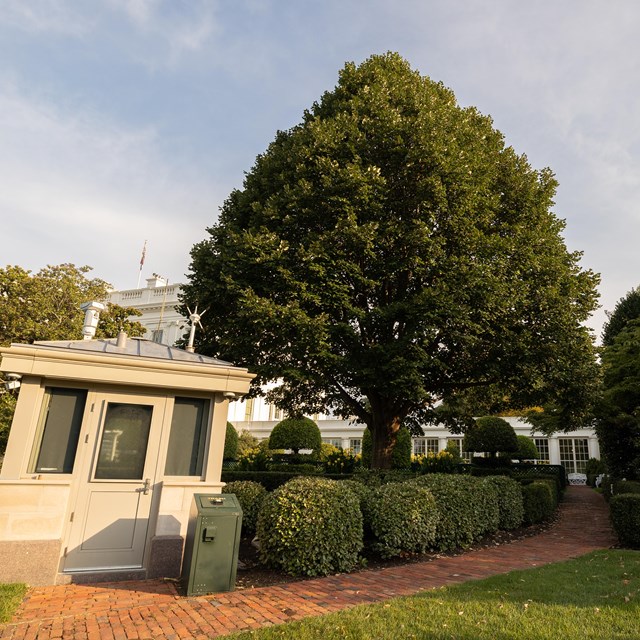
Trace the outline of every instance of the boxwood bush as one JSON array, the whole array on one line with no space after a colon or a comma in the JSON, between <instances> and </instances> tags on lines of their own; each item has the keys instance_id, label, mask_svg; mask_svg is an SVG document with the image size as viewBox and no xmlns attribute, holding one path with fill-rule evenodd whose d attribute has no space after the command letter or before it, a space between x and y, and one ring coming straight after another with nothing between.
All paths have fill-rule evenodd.
<instances>
[{"instance_id":1,"label":"boxwood bush","mask_svg":"<svg viewBox=\"0 0 640 640\"><path fill-rule=\"evenodd\" d=\"M292 575L316 576L353 570L358 561L358 557L363 545L362 515L359 506L359 501L354 492L341 482L313 477L299 477L290 481L266 496L258 518L257 532L260 543L260 557L264 564Z\"/></svg>"},{"instance_id":2,"label":"boxwood bush","mask_svg":"<svg viewBox=\"0 0 640 640\"><path fill-rule=\"evenodd\" d=\"M520 483L508 477L501 476L490 476L485 478L485 482L491 484L497 489L498 495L499 523L499 529L504 530L514 529L522 525L524 518L523 495Z\"/></svg>"},{"instance_id":3,"label":"boxwood bush","mask_svg":"<svg viewBox=\"0 0 640 640\"><path fill-rule=\"evenodd\" d=\"M635 549L640 549L640 495L636 493L621 494L613 495L609 501L611 522L622 546Z\"/></svg>"},{"instance_id":4,"label":"boxwood bush","mask_svg":"<svg viewBox=\"0 0 640 640\"><path fill-rule=\"evenodd\" d=\"M423 475L410 482L429 489L433 495L439 514L434 544L437 549L447 551L468 547L473 542L477 532L477 525L476 506L474 502L475 496L469 489L468 480L475 480L469 476L442 474L435 473Z\"/></svg>"},{"instance_id":5,"label":"boxwood bush","mask_svg":"<svg viewBox=\"0 0 640 640\"><path fill-rule=\"evenodd\" d=\"M243 512L242 527L244 533L249 534L255 533L256 529L258 515L267 491L260 483L246 480L245 481L239 480L227 484L222 488L222 493L231 494L235 494L241 507Z\"/></svg>"},{"instance_id":6,"label":"boxwood bush","mask_svg":"<svg viewBox=\"0 0 640 640\"><path fill-rule=\"evenodd\" d=\"M523 495L524 517L524 524L528 525L542 522L550 518L554 512L555 508L555 503L550 482L540 481L535 481L530 483L522 485Z\"/></svg>"},{"instance_id":7,"label":"boxwood bush","mask_svg":"<svg viewBox=\"0 0 640 640\"><path fill-rule=\"evenodd\" d=\"M404 552L412 552L423 553L433 547L439 515L434 497L428 489L411 482L387 484L370 492L365 510L369 517L371 530L374 540L371 548L385 558L397 556Z\"/></svg>"}]
</instances>

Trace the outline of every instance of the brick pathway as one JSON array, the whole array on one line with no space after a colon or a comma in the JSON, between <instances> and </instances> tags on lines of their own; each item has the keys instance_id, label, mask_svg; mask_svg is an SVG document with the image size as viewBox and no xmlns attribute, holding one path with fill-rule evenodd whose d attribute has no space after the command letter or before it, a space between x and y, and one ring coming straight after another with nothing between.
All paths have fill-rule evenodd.
<instances>
[{"instance_id":1,"label":"brick pathway","mask_svg":"<svg viewBox=\"0 0 640 640\"><path fill-rule=\"evenodd\" d=\"M508 544L402 566L309 580L280 585L191 598L180 596L172 582L152 581L31 588L11 624L0 625L0 638L16 640L46 640L60 638L65 640L202 639L228 634L235 631L282 623L342 609L364 603L377 602L396 596L413 594L423 590L568 559L615 544L616 540L608 522L608 507L600 495L585 487L570 487L561 506L558 523L540 535Z\"/></svg>"}]
</instances>

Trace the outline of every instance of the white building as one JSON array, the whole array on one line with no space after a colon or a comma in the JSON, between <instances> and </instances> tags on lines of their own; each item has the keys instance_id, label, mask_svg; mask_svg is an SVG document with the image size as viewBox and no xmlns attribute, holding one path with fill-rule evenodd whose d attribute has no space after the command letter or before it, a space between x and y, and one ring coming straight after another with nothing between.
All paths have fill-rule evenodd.
<instances>
[{"instance_id":1,"label":"white building","mask_svg":"<svg viewBox=\"0 0 640 640\"><path fill-rule=\"evenodd\" d=\"M167 285L160 277L148 278L146 288L112 292L109 301L124 306L134 307L144 314L136 319L147 328L147 338L170 345L185 333L188 322L176 309L179 303L178 296L181 290L181 284ZM507 418L518 435L532 436L540 453L540 462L552 464L563 464L568 472L583 472L587 459L600 457L599 443L593 430L587 429L548 436L538 433L531 433L531 425L517 418ZM266 402L264 397L231 402L228 418L238 431L247 430L261 441L268 438L274 425L285 416L281 410ZM355 452L360 451L364 426L353 421L343 420L328 415L320 414L311 416L318 424L324 441ZM453 440L461 447L463 437L451 434L445 427L427 426L424 430L424 437L413 437L413 450L415 454L436 453L446 448L448 443Z\"/></svg>"}]
</instances>

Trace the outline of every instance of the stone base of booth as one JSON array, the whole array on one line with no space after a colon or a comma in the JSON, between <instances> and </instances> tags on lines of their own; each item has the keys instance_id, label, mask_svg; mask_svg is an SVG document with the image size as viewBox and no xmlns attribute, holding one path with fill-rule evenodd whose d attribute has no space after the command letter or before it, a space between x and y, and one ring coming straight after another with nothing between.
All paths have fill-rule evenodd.
<instances>
[{"instance_id":1,"label":"stone base of booth","mask_svg":"<svg viewBox=\"0 0 640 640\"><path fill-rule=\"evenodd\" d=\"M181 573L181 566L184 542L183 536L178 535L173 535L169 536L157 536L151 539L151 544L149 562L149 567L147 575L148 578L179 578Z\"/></svg>"},{"instance_id":2,"label":"stone base of booth","mask_svg":"<svg viewBox=\"0 0 640 640\"><path fill-rule=\"evenodd\" d=\"M26 583L31 586L42 586L55 584L61 549L61 540L40 540L30 541L0 541L0 580L5 583L20 582Z\"/></svg>"},{"instance_id":3,"label":"stone base of booth","mask_svg":"<svg viewBox=\"0 0 640 640\"><path fill-rule=\"evenodd\" d=\"M126 570L102 571L85 571L73 573L58 573L56 577L55 584L59 585L74 584L92 584L97 583L142 580L146 579L148 572L144 569L124 569Z\"/></svg>"}]
</instances>

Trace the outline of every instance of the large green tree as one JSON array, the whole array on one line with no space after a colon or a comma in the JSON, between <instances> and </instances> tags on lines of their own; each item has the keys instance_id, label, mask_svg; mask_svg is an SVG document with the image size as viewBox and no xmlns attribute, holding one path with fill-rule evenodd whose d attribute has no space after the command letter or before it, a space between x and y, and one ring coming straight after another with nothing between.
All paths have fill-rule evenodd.
<instances>
[{"instance_id":1,"label":"large green tree","mask_svg":"<svg viewBox=\"0 0 640 640\"><path fill-rule=\"evenodd\" d=\"M602 338L602 343L605 348L612 345L617 335L624 329L628 322L640 318L640 288L633 288L626 295L617 302L613 312L607 312L608 318L603 327Z\"/></svg>"},{"instance_id":2,"label":"large green tree","mask_svg":"<svg viewBox=\"0 0 640 640\"><path fill-rule=\"evenodd\" d=\"M597 408L596 432L598 436L601 452L609 471L614 477L640 480L640 320L631 320L617 334L610 345L604 348L602 356L603 375L602 398Z\"/></svg>"},{"instance_id":3,"label":"large green tree","mask_svg":"<svg viewBox=\"0 0 640 640\"><path fill-rule=\"evenodd\" d=\"M597 276L579 267L580 254L567 251L561 235L564 225L552 212L556 181L549 169L538 171L506 144L490 119L473 108L460 108L452 91L413 70L401 56L391 53L344 66L335 89L324 94L290 131L281 131L245 178L243 188L231 192L207 238L193 247L190 279L184 290L184 303L207 309L198 339L200 351L244 364L257 373L256 388L268 381L281 380L268 396L282 407L311 414L328 408L343 416L354 416L369 427L373 442L373 467L388 467L399 426L436 420L433 410L437 403L479 386L509 396L511 406L530 406L552 401L569 423L584 410L582 401L566 404L578 387L570 374L574 367L591 377L595 369L592 338L581 324L595 307Z\"/></svg>"},{"instance_id":4,"label":"large green tree","mask_svg":"<svg viewBox=\"0 0 640 640\"><path fill-rule=\"evenodd\" d=\"M111 286L102 279L87 277L92 268L87 266L77 267L72 264L62 264L55 266L47 266L34 274L22 267L10 265L0 269L0 346L7 346L12 343L31 343L38 341L81 339L85 313L79 307L84 302L105 299ZM130 318L141 315L137 310L109 304L101 315L97 333L97 337L114 337L119 330L125 330L132 336L144 336L145 330L141 324ZM0 374L0 455L4 452L15 405L15 397L4 391L2 377Z\"/></svg>"}]
</instances>

